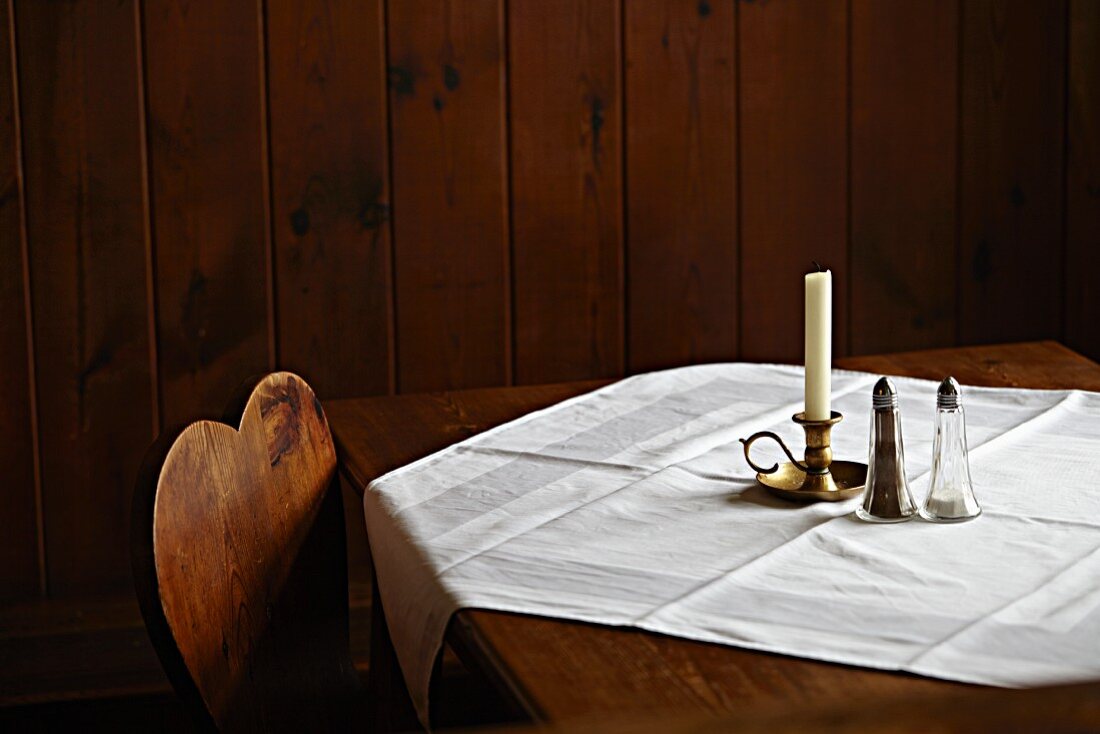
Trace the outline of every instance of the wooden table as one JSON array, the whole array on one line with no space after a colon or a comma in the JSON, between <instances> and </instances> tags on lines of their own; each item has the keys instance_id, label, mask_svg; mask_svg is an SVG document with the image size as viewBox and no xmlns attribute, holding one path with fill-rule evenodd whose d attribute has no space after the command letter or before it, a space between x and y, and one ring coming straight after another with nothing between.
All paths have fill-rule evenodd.
<instances>
[{"instance_id":1,"label":"wooden table","mask_svg":"<svg viewBox=\"0 0 1100 734\"><path fill-rule=\"evenodd\" d=\"M694 642L641 631L507 613L470 609L456 613L446 638L467 664L485 674L515 707L537 721L555 721L571 717L665 709L740 711L762 704L800 706L848 698L894 697L955 692L969 687L956 683ZM360 492L377 476L484 430L605 384L604 380L540 386L480 389L428 394L333 401L325 404L345 475ZM1054 342L1034 343L927 351L836 360L839 367L885 374L939 379L950 373L965 385L1100 389L1100 365Z\"/></svg>"}]
</instances>

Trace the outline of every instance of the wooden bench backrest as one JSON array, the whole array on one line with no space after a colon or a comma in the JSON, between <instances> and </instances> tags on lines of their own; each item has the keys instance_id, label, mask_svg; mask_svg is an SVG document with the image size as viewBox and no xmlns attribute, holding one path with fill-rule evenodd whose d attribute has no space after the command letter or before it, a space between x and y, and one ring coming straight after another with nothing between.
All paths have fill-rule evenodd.
<instances>
[{"instance_id":1,"label":"wooden bench backrest","mask_svg":"<svg viewBox=\"0 0 1100 734\"><path fill-rule=\"evenodd\" d=\"M231 424L199 420L151 449L136 492L132 522L135 581L147 628L172 684L202 720L224 731L339 730L360 717L365 696L353 667L349 649L345 537L333 442L320 402L303 379L283 371L262 377L226 417Z\"/></svg>"}]
</instances>

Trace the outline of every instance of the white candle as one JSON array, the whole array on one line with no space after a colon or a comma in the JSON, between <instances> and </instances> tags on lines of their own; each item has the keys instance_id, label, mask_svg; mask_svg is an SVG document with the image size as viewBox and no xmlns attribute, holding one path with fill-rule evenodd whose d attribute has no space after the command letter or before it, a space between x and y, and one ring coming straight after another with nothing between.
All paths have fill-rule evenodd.
<instances>
[{"instance_id":1,"label":"white candle","mask_svg":"<svg viewBox=\"0 0 1100 734\"><path fill-rule=\"evenodd\" d=\"M831 370L832 280L831 271L808 273L805 277L805 413L808 420L824 420L831 417Z\"/></svg>"}]
</instances>

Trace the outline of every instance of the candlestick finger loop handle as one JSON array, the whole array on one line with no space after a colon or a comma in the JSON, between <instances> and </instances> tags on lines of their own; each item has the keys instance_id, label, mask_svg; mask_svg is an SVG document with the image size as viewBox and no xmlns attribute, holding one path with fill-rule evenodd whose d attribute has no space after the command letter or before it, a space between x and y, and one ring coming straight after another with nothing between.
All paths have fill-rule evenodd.
<instances>
[{"instance_id":1,"label":"candlestick finger loop handle","mask_svg":"<svg viewBox=\"0 0 1100 734\"><path fill-rule=\"evenodd\" d=\"M753 470L761 474L774 474L779 468L778 462L769 468L763 468L752 461L750 454L750 447L756 441L763 438L774 440L781 448L792 463L804 472L810 472L810 468L796 460L792 453L781 438L773 432L767 431L761 431L752 435L747 439L738 439L744 444L744 454L747 462Z\"/></svg>"}]
</instances>

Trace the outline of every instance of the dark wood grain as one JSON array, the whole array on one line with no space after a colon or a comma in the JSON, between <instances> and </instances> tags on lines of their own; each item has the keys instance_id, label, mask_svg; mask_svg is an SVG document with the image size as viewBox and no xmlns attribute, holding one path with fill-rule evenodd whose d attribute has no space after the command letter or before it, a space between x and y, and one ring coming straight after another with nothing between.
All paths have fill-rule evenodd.
<instances>
[{"instance_id":1,"label":"dark wood grain","mask_svg":"<svg viewBox=\"0 0 1100 734\"><path fill-rule=\"evenodd\" d=\"M837 695L825 703L795 708L782 704L723 714L671 712L641 717L625 715L608 720L606 716L595 716L558 725L499 730L499 734L526 731L579 734L718 734L729 732L744 734L800 734L804 732L829 732L835 734L925 734L929 732L968 734L1000 734L1007 731L1070 734L1100 731L1100 682L1025 690L973 689L935 695L897 696L869 701L865 697Z\"/></svg>"},{"instance_id":2,"label":"dark wood grain","mask_svg":"<svg viewBox=\"0 0 1100 734\"><path fill-rule=\"evenodd\" d=\"M366 698L350 656L347 582L342 503L335 478L336 456L324 411L308 384L289 372L262 377L225 416L231 425L210 421L195 422L177 434L165 434L149 454L134 497L133 564L139 603L157 654L177 693L196 713L226 731L352 730L364 722Z\"/></svg>"},{"instance_id":3,"label":"dark wood grain","mask_svg":"<svg viewBox=\"0 0 1100 734\"><path fill-rule=\"evenodd\" d=\"M305 3L271 3L267 12L276 293L280 365L306 376L321 397L353 396L393 392L391 267L383 12L380 0L364 3L347 0L313 0Z\"/></svg>"},{"instance_id":4,"label":"dark wood grain","mask_svg":"<svg viewBox=\"0 0 1100 734\"><path fill-rule=\"evenodd\" d=\"M383 5L316 0L303 4L276 3L268 7L267 32L269 74L277 332L280 365L306 376L322 398L393 392L394 362L388 150ZM356 507L348 524L349 565L358 580L368 582L365 530Z\"/></svg>"},{"instance_id":5,"label":"dark wood grain","mask_svg":"<svg viewBox=\"0 0 1100 734\"><path fill-rule=\"evenodd\" d=\"M961 186L958 336L963 343L983 343L1017 339L1054 338L1060 336L1063 299L1063 147L1066 58L1066 3L1056 1L1040 4L1002 0L967 0L962 13Z\"/></svg>"},{"instance_id":6,"label":"dark wood grain","mask_svg":"<svg viewBox=\"0 0 1100 734\"><path fill-rule=\"evenodd\" d=\"M851 262L850 321L851 351L858 354L954 344L956 304L956 174L958 0L888 2L854 0L851 10Z\"/></svg>"},{"instance_id":7,"label":"dark wood grain","mask_svg":"<svg viewBox=\"0 0 1100 734\"><path fill-rule=\"evenodd\" d=\"M625 4L627 129L629 308L629 369L634 372L687 363L733 359L738 351L737 130L736 3L647 0Z\"/></svg>"},{"instance_id":8,"label":"dark wood grain","mask_svg":"<svg viewBox=\"0 0 1100 734\"><path fill-rule=\"evenodd\" d=\"M534 718L553 721L576 716L600 716L671 708L734 711L763 704L801 707L835 700L837 690L859 690L861 700L944 693L968 688L956 683L704 644L632 630L480 610L462 610L453 619L447 638L466 660L490 678L500 691ZM602 384L589 382L339 401L327 405L343 471L360 491L376 476L488 428ZM967 385L1100 389L1100 366L1053 341L843 358L837 366L886 374L939 378L947 371Z\"/></svg>"},{"instance_id":9,"label":"dark wood grain","mask_svg":"<svg viewBox=\"0 0 1100 734\"><path fill-rule=\"evenodd\" d=\"M80 731L100 732L129 731L166 731L165 723L175 723L188 732L195 730L191 717L175 696L146 632L136 599L132 595L11 602L0 605L0 709L0 731L65 731L64 722L80 723ZM466 671L452 653L443 655L441 684L435 692L440 725L486 723L488 714L502 709L481 681ZM350 583L348 589L351 656L360 680L374 680L367 672L373 631L370 583ZM126 714L130 723L119 727L110 713ZM351 519L362 525L361 510ZM169 717L167 721L158 721L158 713Z\"/></svg>"},{"instance_id":10,"label":"dark wood grain","mask_svg":"<svg viewBox=\"0 0 1100 734\"><path fill-rule=\"evenodd\" d=\"M618 375L623 371L623 290L622 135L619 3L612 0L572 0L549 3L539 0L522 0L508 4L509 94L511 148L513 280L515 299L515 382L526 384Z\"/></svg>"},{"instance_id":11,"label":"dark wood grain","mask_svg":"<svg viewBox=\"0 0 1100 734\"><path fill-rule=\"evenodd\" d=\"M38 592L40 575L31 391L28 360L28 325L23 208L23 182L20 167L16 88L12 59L13 19L9 2L0 6L0 167L0 384L10 386L4 408L0 413L0 465L5 467L5 489L0 494L0 521L6 529L0 539L0 598L28 596Z\"/></svg>"},{"instance_id":12,"label":"dark wood grain","mask_svg":"<svg viewBox=\"0 0 1100 734\"><path fill-rule=\"evenodd\" d=\"M1094 359L1100 359L1100 290L1095 285L1100 266L1100 141L1100 40L1100 3L1084 0L1070 0L1067 139L1066 232L1067 255L1066 270L1065 334L1067 343Z\"/></svg>"},{"instance_id":13,"label":"dark wood grain","mask_svg":"<svg viewBox=\"0 0 1100 734\"><path fill-rule=\"evenodd\" d=\"M784 704L795 708L834 699L837 689L858 690L867 698L936 694L960 688L962 684L693 642L639 631L479 610L464 610L457 613L450 629L452 639L473 640L474 653L467 658L484 666L492 665L490 675L537 721L558 721L577 717L674 710L734 711L751 707Z\"/></svg>"},{"instance_id":14,"label":"dark wood grain","mask_svg":"<svg viewBox=\"0 0 1100 734\"><path fill-rule=\"evenodd\" d=\"M137 601L131 590L126 594L58 599L40 599L8 602L0 606L0 658L6 662L0 669L0 711L14 706L47 705L68 701L114 699L124 700L143 695L170 695L172 690L146 632ZM370 584L352 583L348 584L352 657L361 676L367 671L370 630ZM354 519L362 525L361 513Z\"/></svg>"},{"instance_id":15,"label":"dark wood grain","mask_svg":"<svg viewBox=\"0 0 1100 734\"><path fill-rule=\"evenodd\" d=\"M149 341L138 83L138 45L133 4L54 3L26 2L16 6L26 187L26 198L40 439L46 553L51 593L70 594L127 585L126 533L130 490L144 449L155 432Z\"/></svg>"},{"instance_id":16,"label":"dark wood grain","mask_svg":"<svg viewBox=\"0 0 1100 734\"><path fill-rule=\"evenodd\" d=\"M1054 341L1045 341L966 348L953 348L845 358L837 361L838 367L890 375L902 375L940 381L945 373L950 373L963 384L1041 389L1080 389L1100 391L1100 370L1097 363Z\"/></svg>"},{"instance_id":17,"label":"dark wood grain","mask_svg":"<svg viewBox=\"0 0 1100 734\"><path fill-rule=\"evenodd\" d=\"M174 425L217 412L223 400L245 377L268 369L270 354L266 266L270 255L266 231L267 211L263 135L259 9L257 2L154 0L144 5L144 16L153 234L156 245L156 310L164 425Z\"/></svg>"},{"instance_id":18,"label":"dark wood grain","mask_svg":"<svg viewBox=\"0 0 1100 734\"><path fill-rule=\"evenodd\" d=\"M0 90L0 199L0 378L13 385L0 431L10 488L0 502L0 594L100 592L124 579L119 537L140 447L159 427L210 412L245 375L285 365L304 374L325 397L606 376L681 363L739 358L802 361L802 276L815 258L835 270L835 354L1052 336L1100 359L1100 290L1090 284L1098 266L1096 3L1090 0L766 1L700 0L306 0L299 2L185 0L7 1L12 88ZM10 185L23 142L26 263L13 259L19 188ZM28 534L27 509L39 464L42 533ZM30 554L42 558L38 585L28 585Z\"/></svg>"},{"instance_id":19,"label":"dark wood grain","mask_svg":"<svg viewBox=\"0 0 1100 734\"><path fill-rule=\"evenodd\" d=\"M504 110L504 30L502 0L404 0L388 6L389 78L392 142L398 388L403 392L505 384L511 381L510 304Z\"/></svg>"},{"instance_id":20,"label":"dark wood grain","mask_svg":"<svg viewBox=\"0 0 1100 734\"><path fill-rule=\"evenodd\" d=\"M834 356L845 354L847 341L847 70L847 7L843 2L739 2L738 44L740 95L741 357L753 360L801 361L803 353L803 274L812 270L814 260L833 271Z\"/></svg>"}]
</instances>

